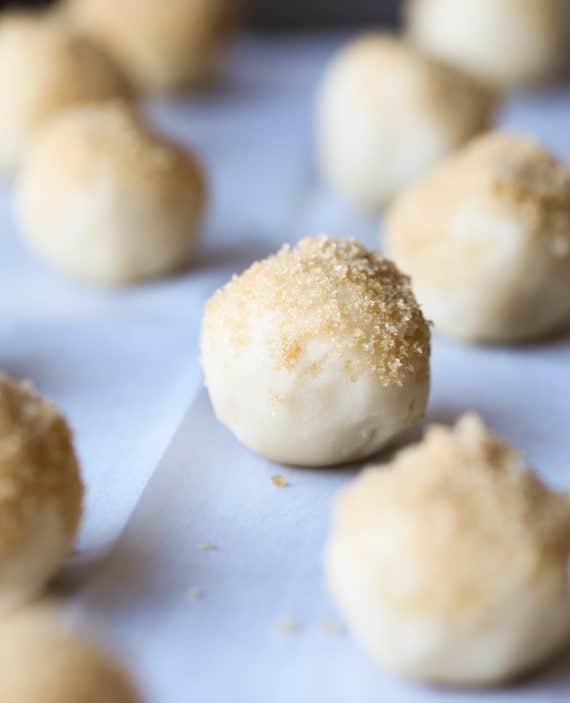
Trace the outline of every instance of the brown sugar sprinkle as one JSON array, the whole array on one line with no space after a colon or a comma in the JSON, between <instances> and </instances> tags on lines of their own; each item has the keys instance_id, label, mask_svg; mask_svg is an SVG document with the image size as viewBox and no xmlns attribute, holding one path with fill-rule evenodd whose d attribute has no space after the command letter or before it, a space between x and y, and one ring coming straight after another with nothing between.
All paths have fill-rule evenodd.
<instances>
[{"instance_id":1,"label":"brown sugar sprinkle","mask_svg":"<svg viewBox=\"0 0 570 703\"><path fill-rule=\"evenodd\" d=\"M478 416L466 415L452 429L435 425L429 429L423 443L403 449L389 466L366 474L359 489L363 498L358 505L358 519L369 528L370 515L380 516L383 508L406 521L406 550L418 567L413 587L403 589L393 584L380 586L384 598L403 611L451 617L470 626L500 608L514 592L521 592L546 573L558 572L562 588L566 588L566 564L570 540L570 508L564 496L553 493L528 469L521 454L489 431ZM377 504L381 488L382 505Z\"/></svg>"},{"instance_id":2,"label":"brown sugar sprinkle","mask_svg":"<svg viewBox=\"0 0 570 703\"><path fill-rule=\"evenodd\" d=\"M74 534L80 519L83 490L76 456L74 451L71 432L66 421L56 407L37 394L29 383L15 381L0 373L0 512L2 516L0 535L0 546L5 551L18 549L28 537L28 531L34 515L48 501L52 501L60 507L66 535Z\"/></svg>"},{"instance_id":3,"label":"brown sugar sprinkle","mask_svg":"<svg viewBox=\"0 0 570 703\"><path fill-rule=\"evenodd\" d=\"M290 484L283 476L279 474L274 474L271 478L273 485L279 488L283 488L291 486L290 485Z\"/></svg>"},{"instance_id":4,"label":"brown sugar sprinkle","mask_svg":"<svg viewBox=\"0 0 570 703\"><path fill-rule=\"evenodd\" d=\"M533 231L537 237L547 237L552 240L553 254L561 258L570 254L570 169L567 164L550 153L534 140L506 133L498 132L479 139L466 153L466 157L480 166L488 169L495 176L492 185L492 193L504 202L509 202L514 208L523 208L527 216L534 225Z\"/></svg>"},{"instance_id":5,"label":"brown sugar sprinkle","mask_svg":"<svg viewBox=\"0 0 570 703\"><path fill-rule=\"evenodd\" d=\"M373 374L382 385L400 384L408 374L427 371L430 349L430 330L412 293L409 278L403 275L392 262L370 251L354 239L340 240L322 236L304 238L293 248L286 245L277 254L254 264L242 275L233 279L208 302L207 316L223 329L231 344L238 346L250 344L260 318L271 317L279 332L266 340L279 368L293 369L302 356L308 343L314 340L326 340L344 362L346 370L354 381L365 373ZM318 368L310 368L309 372L318 372Z\"/></svg>"}]
</instances>

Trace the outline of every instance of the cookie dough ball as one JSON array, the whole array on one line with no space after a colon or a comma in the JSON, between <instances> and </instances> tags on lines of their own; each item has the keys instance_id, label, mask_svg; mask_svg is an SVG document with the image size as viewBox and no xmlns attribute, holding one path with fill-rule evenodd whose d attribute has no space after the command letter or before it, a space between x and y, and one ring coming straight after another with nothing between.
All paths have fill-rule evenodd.
<instances>
[{"instance_id":1,"label":"cookie dough ball","mask_svg":"<svg viewBox=\"0 0 570 703\"><path fill-rule=\"evenodd\" d=\"M56 613L49 610L32 609L3 621L0 636L0 700L5 703L140 703L140 699L129 677L112 657L78 632L70 628Z\"/></svg>"},{"instance_id":2,"label":"cookie dough ball","mask_svg":"<svg viewBox=\"0 0 570 703\"><path fill-rule=\"evenodd\" d=\"M137 0L68 0L67 13L73 23L108 49L121 62L141 91L148 93L180 91L202 82L211 76L221 49L225 43L235 22L237 0L151 0L144 2Z\"/></svg>"},{"instance_id":3,"label":"cookie dough ball","mask_svg":"<svg viewBox=\"0 0 570 703\"><path fill-rule=\"evenodd\" d=\"M374 210L379 209L401 189L476 134L489 126L495 101L488 90L473 80L398 40L380 33L366 35L352 42L335 57L324 78L317 101L317 132L318 158L322 175L331 187L357 206Z\"/></svg>"},{"instance_id":4,"label":"cookie dough ball","mask_svg":"<svg viewBox=\"0 0 570 703\"><path fill-rule=\"evenodd\" d=\"M491 342L516 342L550 333L570 322L570 169L531 140L509 134L495 133L481 138L405 192L396 201L387 218L387 251L402 269L412 277L414 290L425 313L442 331L468 341Z\"/></svg>"},{"instance_id":5,"label":"cookie dough ball","mask_svg":"<svg viewBox=\"0 0 570 703\"><path fill-rule=\"evenodd\" d=\"M324 466L352 461L373 454L401 431L423 418L429 390L430 331L410 290L408 281L391 262L372 254L354 240L337 240L321 236L302 239L295 248L285 247L275 255L256 264L216 293L207 305L201 336L202 360L208 389L216 415L247 447L274 461L309 466Z\"/></svg>"},{"instance_id":6,"label":"cookie dough ball","mask_svg":"<svg viewBox=\"0 0 570 703\"><path fill-rule=\"evenodd\" d=\"M394 673L416 680L440 684L479 686L498 683L533 669L567 642L570 631L570 593L568 587L568 558L570 547L570 506L566 498L551 492L527 469L521 455L489 432L477 416L464 416L453 429L433 426L420 444L401 451L389 466L370 468L341 494L325 559L328 587L356 638L372 657Z\"/></svg>"},{"instance_id":7,"label":"cookie dough ball","mask_svg":"<svg viewBox=\"0 0 570 703\"><path fill-rule=\"evenodd\" d=\"M455 0L410 0L407 15L408 33L412 41L424 49L498 88L511 89L539 82L552 77L561 67L564 53L566 20L564 0Z\"/></svg>"},{"instance_id":8,"label":"cookie dough ball","mask_svg":"<svg viewBox=\"0 0 570 703\"><path fill-rule=\"evenodd\" d=\"M20 166L40 130L61 110L79 104L130 95L130 88L123 74L108 55L89 41L72 31L63 23L38 14L4 13L0 18L0 171L11 172Z\"/></svg>"},{"instance_id":9,"label":"cookie dough ball","mask_svg":"<svg viewBox=\"0 0 570 703\"><path fill-rule=\"evenodd\" d=\"M82 483L69 429L63 417L54 406L39 396L26 384L14 381L0 374L0 613L6 612L37 596L70 553L79 524L82 508Z\"/></svg>"},{"instance_id":10,"label":"cookie dough ball","mask_svg":"<svg viewBox=\"0 0 570 703\"><path fill-rule=\"evenodd\" d=\"M54 268L69 276L108 285L129 283L170 273L187 262L198 239L205 199L205 183L199 163L191 153L151 132L127 104L112 102L67 111L45 130L32 152L19 180L16 195L16 212L24 238L31 249Z\"/></svg>"}]
</instances>

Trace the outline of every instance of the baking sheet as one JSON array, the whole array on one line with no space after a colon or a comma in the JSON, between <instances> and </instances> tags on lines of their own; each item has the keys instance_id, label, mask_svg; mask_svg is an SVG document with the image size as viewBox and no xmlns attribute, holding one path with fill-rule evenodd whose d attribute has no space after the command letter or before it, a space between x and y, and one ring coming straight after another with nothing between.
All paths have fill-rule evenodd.
<instances>
[{"instance_id":1,"label":"baking sheet","mask_svg":"<svg viewBox=\"0 0 570 703\"><path fill-rule=\"evenodd\" d=\"M318 232L358 237L372 247L378 244L378 223L352 209L321 186L313 162L312 114L314 89L326 63L343 36L247 38L231 57L227 82L206 96L148 106L149 114L162 130L197 148L209 170L211 205L203 246L194 265L169 280L117 291L106 291L64 280L31 257L21 243L11 214L11 189L0 189L0 364L15 374L30 377L65 409L73 424L88 483L88 511L82 539L82 557L68 572L70 593L82 618L102 624L124 647L150 703L342 701L560 701L570 697L570 656L524 687L487 693L445 693L411 687L389 678L370 664L346 635L329 632L339 620L323 589L320 560L334 494L357 470L313 471L277 468L242 449L213 418L204 390L198 393L197 336L204 300L224 280L287 241ZM570 370L569 337L514 350L465 348L439 339L434 343L434 377L430 419L449 423L466 409L480 410L491 426L524 449L552 484L570 486ZM570 89L560 86L510 101L497 121L541 138L562 156L570 156ZM127 523L127 527L109 559L98 558L99 546L112 543ZM288 636L277 625L283 616L300 626ZM292 485L281 490L271 483L273 473L282 473ZM207 539L220 546L217 551L202 551L197 545ZM202 588L202 599L191 600L189 591ZM175 432L190 405L180 433Z\"/></svg>"},{"instance_id":2,"label":"baking sheet","mask_svg":"<svg viewBox=\"0 0 570 703\"><path fill-rule=\"evenodd\" d=\"M329 470L290 469L276 466L244 450L213 417L205 390L201 392L149 485L111 559L80 600L91 617L100 618L126 648L152 701L267 701L281 702L318 700L333 702L472 700L475 694L446 693L409 687L381 673L370 664L346 635L327 631L340 621L322 586L321 557L335 493L359 470L355 467ZM529 459L553 486L570 487L570 448L568 394L568 340L557 340L544 355L542 346L514 352L462 347L437 339L434 346L433 393L428 420L450 423L467 408L481 413L491 426L527 452ZM570 651L569 657L525 687L485 694L484 700L563 701L570 695ZM282 474L291 485L282 489L273 485L271 475ZM299 628L290 633L282 632L279 625L283 617ZM204 541L218 545L213 552L199 548ZM192 596L196 587L203 595L195 601Z\"/></svg>"}]
</instances>

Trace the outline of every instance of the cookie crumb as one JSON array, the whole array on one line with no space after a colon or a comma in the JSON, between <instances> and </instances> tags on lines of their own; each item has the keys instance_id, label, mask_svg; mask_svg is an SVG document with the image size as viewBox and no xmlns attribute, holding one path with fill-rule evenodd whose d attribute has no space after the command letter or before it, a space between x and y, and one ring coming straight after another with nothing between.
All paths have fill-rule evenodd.
<instances>
[{"instance_id":1,"label":"cookie crumb","mask_svg":"<svg viewBox=\"0 0 570 703\"><path fill-rule=\"evenodd\" d=\"M283 476L279 474L274 474L271 478L273 485L279 488L283 488L291 486L290 485L290 484Z\"/></svg>"},{"instance_id":2,"label":"cookie crumb","mask_svg":"<svg viewBox=\"0 0 570 703\"><path fill-rule=\"evenodd\" d=\"M299 631L299 626L288 616L284 616L279 619L277 623L278 629L284 634L290 635L294 634Z\"/></svg>"},{"instance_id":3,"label":"cookie crumb","mask_svg":"<svg viewBox=\"0 0 570 703\"><path fill-rule=\"evenodd\" d=\"M317 624L318 629L324 634L330 636L339 636L345 633L344 627L340 623L330 619L321 619Z\"/></svg>"},{"instance_id":4,"label":"cookie crumb","mask_svg":"<svg viewBox=\"0 0 570 703\"><path fill-rule=\"evenodd\" d=\"M188 590L188 599L193 602L197 601L202 599L203 595L203 591L200 587L194 586Z\"/></svg>"},{"instance_id":5,"label":"cookie crumb","mask_svg":"<svg viewBox=\"0 0 570 703\"><path fill-rule=\"evenodd\" d=\"M197 544L199 550L209 552L218 551L218 546L209 540L205 540Z\"/></svg>"}]
</instances>

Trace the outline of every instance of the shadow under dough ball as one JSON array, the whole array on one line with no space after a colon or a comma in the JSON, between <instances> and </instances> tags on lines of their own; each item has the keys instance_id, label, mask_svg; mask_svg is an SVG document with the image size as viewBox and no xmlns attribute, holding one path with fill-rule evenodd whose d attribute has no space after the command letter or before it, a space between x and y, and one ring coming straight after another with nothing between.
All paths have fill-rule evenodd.
<instances>
[{"instance_id":1,"label":"shadow under dough ball","mask_svg":"<svg viewBox=\"0 0 570 703\"><path fill-rule=\"evenodd\" d=\"M391 262L377 256L353 240L340 240L320 236L304 238L293 248L285 246L278 253L255 264L216 293L207 304L201 332L201 355L208 390L216 415L247 447L270 459L289 464L320 466L344 463L370 455L423 417L429 392L430 331L404 277Z\"/></svg>"},{"instance_id":2,"label":"shadow under dough ball","mask_svg":"<svg viewBox=\"0 0 570 703\"><path fill-rule=\"evenodd\" d=\"M56 408L33 391L30 386L0 374L0 613L20 606L38 595L71 552L81 516L83 491L77 458L74 450L70 431L65 420Z\"/></svg>"},{"instance_id":3,"label":"shadow under dough ball","mask_svg":"<svg viewBox=\"0 0 570 703\"><path fill-rule=\"evenodd\" d=\"M0 700L4 703L142 703L130 679L118 662L96 644L64 621L62 615L57 615L56 611L36 607L3 621L0 633Z\"/></svg>"},{"instance_id":4,"label":"shadow under dough ball","mask_svg":"<svg viewBox=\"0 0 570 703\"><path fill-rule=\"evenodd\" d=\"M506 133L492 133L477 140L400 195L388 213L385 228L386 251L412 280L414 291L426 315L443 332L467 341L499 343L520 342L552 333L570 324L570 169L533 140Z\"/></svg>"},{"instance_id":5,"label":"shadow under dough ball","mask_svg":"<svg viewBox=\"0 0 570 703\"><path fill-rule=\"evenodd\" d=\"M16 214L22 235L30 250L57 270L71 277L108 285L127 284L169 274L189 261L199 239L206 197L206 184L201 165L191 152L152 132L130 105L116 101L70 110L52 122L35 145L17 183L16 194Z\"/></svg>"},{"instance_id":6,"label":"shadow under dough ball","mask_svg":"<svg viewBox=\"0 0 570 703\"><path fill-rule=\"evenodd\" d=\"M107 53L70 28L58 18L43 14L6 12L0 15L0 171L9 174L19 169L40 132L52 118L65 109L82 104L119 97L130 98L131 88L123 73Z\"/></svg>"},{"instance_id":7,"label":"shadow under dough ball","mask_svg":"<svg viewBox=\"0 0 570 703\"><path fill-rule=\"evenodd\" d=\"M568 557L570 546L570 505L567 496L551 492L527 467L521 454L490 433L477 416L464 416L454 428L435 426L429 428L423 441L398 453L390 464L369 468L340 493L325 557L326 584L356 639L373 659L398 675L423 682L474 687L502 683L535 668L567 644L570 631L570 594L568 590Z\"/></svg>"},{"instance_id":8,"label":"shadow under dough ball","mask_svg":"<svg viewBox=\"0 0 570 703\"><path fill-rule=\"evenodd\" d=\"M402 41L380 32L365 35L351 42L336 55L327 69L318 91L316 115L316 138L320 170L324 179L333 189L357 206L374 211L380 209L403 188L475 135L489 127L495 106L495 97L487 88L450 66L441 63Z\"/></svg>"}]
</instances>

